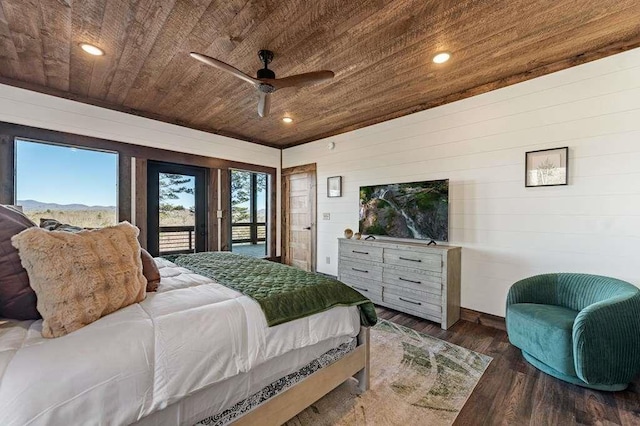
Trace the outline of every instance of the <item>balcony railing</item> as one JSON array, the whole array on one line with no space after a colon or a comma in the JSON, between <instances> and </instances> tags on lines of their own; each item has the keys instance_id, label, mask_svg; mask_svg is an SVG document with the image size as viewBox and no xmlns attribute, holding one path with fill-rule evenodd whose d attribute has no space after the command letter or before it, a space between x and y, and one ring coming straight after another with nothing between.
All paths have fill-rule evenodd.
<instances>
[{"instance_id":1,"label":"balcony railing","mask_svg":"<svg viewBox=\"0 0 640 426\"><path fill-rule=\"evenodd\" d=\"M232 243L250 243L255 244L266 241L266 223L262 222L256 223L236 223L232 224Z\"/></svg>"},{"instance_id":2,"label":"balcony railing","mask_svg":"<svg viewBox=\"0 0 640 426\"><path fill-rule=\"evenodd\" d=\"M191 253L195 252L195 226L161 226L159 230L159 250L160 254L170 254ZM266 223L238 223L232 224L232 244L237 243L246 243L257 244L266 242Z\"/></svg>"},{"instance_id":3,"label":"balcony railing","mask_svg":"<svg viewBox=\"0 0 640 426\"><path fill-rule=\"evenodd\" d=\"M159 230L159 250L160 254L168 254L191 253L195 251L195 226L161 226Z\"/></svg>"}]
</instances>

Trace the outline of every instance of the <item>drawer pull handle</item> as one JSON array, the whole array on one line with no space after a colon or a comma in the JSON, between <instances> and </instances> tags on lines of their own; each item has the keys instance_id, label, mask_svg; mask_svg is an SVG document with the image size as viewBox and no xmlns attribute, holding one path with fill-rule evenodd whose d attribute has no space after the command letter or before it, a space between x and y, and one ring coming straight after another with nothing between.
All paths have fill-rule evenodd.
<instances>
[{"instance_id":1,"label":"drawer pull handle","mask_svg":"<svg viewBox=\"0 0 640 426\"><path fill-rule=\"evenodd\" d=\"M421 305L421 303L420 302L416 302L411 300L405 299L401 297L399 297L399 300L409 303L417 305Z\"/></svg>"},{"instance_id":2,"label":"drawer pull handle","mask_svg":"<svg viewBox=\"0 0 640 426\"><path fill-rule=\"evenodd\" d=\"M422 260L418 259L412 259L403 257L399 257L399 260L402 260L414 262L422 262Z\"/></svg>"},{"instance_id":3,"label":"drawer pull handle","mask_svg":"<svg viewBox=\"0 0 640 426\"><path fill-rule=\"evenodd\" d=\"M352 250L352 253L362 254L365 255L369 255L369 252L365 252L354 250Z\"/></svg>"},{"instance_id":4,"label":"drawer pull handle","mask_svg":"<svg viewBox=\"0 0 640 426\"><path fill-rule=\"evenodd\" d=\"M370 291L368 289L355 286L353 286L351 287L360 291L364 291L366 292Z\"/></svg>"},{"instance_id":5,"label":"drawer pull handle","mask_svg":"<svg viewBox=\"0 0 640 426\"><path fill-rule=\"evenodd\" d=\"M399 280L403 281L417 284L421 284L421 281L417 281L403 278L398 276Z\"/></svg>"},{"instance_id":6,"label":"drawer pull handle","mask_svg":"<svg viewBox=\"0 0 640 426\"><path fill-rule=\"evenodd\" d=\"M352 270L355 271L364 273L368 273L370 271L354 268L352 266Z\"/></svg>"}]
</instances>

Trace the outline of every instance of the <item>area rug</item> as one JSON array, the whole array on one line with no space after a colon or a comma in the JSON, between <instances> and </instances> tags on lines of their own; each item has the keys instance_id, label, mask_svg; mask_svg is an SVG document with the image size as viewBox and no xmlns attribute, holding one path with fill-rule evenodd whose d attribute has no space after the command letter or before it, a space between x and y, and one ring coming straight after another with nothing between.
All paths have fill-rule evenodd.
<instances>
[{"instance_id":1,"label":"area rug","mask_svg":"<svg viewBox=\"0 0 640 426\"><path fill-rule=\"evenodd\" d=\"M451 425L489 364L492 358L384 320L371 329L371 389L362 395L358 395L355 380L349 380L289 421L286 426L331 425L357 426L364 425Z\"/></svg>"}]
</instances>

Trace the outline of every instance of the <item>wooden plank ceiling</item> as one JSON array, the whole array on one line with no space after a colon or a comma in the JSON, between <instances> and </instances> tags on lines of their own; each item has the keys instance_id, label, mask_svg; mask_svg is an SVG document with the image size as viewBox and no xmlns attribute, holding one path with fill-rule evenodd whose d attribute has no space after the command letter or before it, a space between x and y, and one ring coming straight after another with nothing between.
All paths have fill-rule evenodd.
<instances>
[{"instance_id":1,"label":"wooden plank ceiling","mask_svg":"<svg viewBox=\"0 0 640 426\"><path fill-rule=\"evenodd\" d=\"M130 0L0 0L0 82L224 135L283 148L351 130L463 98L640 46L640 0L454 0ZM276 55L271 67L280 76L323 69L333 70L337 76L332 82L301 89L283 89L273 95L271 116L262 119L256 115L257 94L251 86L193 60L187 54L193 50L218 58L252 75L260 66L257 50L272 49ZM107 54L102 57L91 57L78 48L81 41L99 45ZM440 66L431 62L434 53L444 50L452 52L452 60ZM280 119L287 114L296 120L288 126Z\"/></svg>"}]
</instances>

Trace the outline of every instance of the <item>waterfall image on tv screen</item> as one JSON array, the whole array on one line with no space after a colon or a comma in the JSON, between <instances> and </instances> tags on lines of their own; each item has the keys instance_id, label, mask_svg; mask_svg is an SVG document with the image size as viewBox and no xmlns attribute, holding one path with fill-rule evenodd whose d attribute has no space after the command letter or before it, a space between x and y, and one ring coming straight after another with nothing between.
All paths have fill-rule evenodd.
<instances>
[{"instance_id":1,"label":"waterfall image on tv screen","mask_svg":"<svg viewBox=\"0 0 640 426\"><path fill-rule=\"evenodd\" d=\"M449 180L444 180L418 182L368 186L360 188L360 214L359 229L362 234L371 235L378 235L401 238L410 238L443 241L448 241L448 198Z\"/></svg>"}]
</instances>

